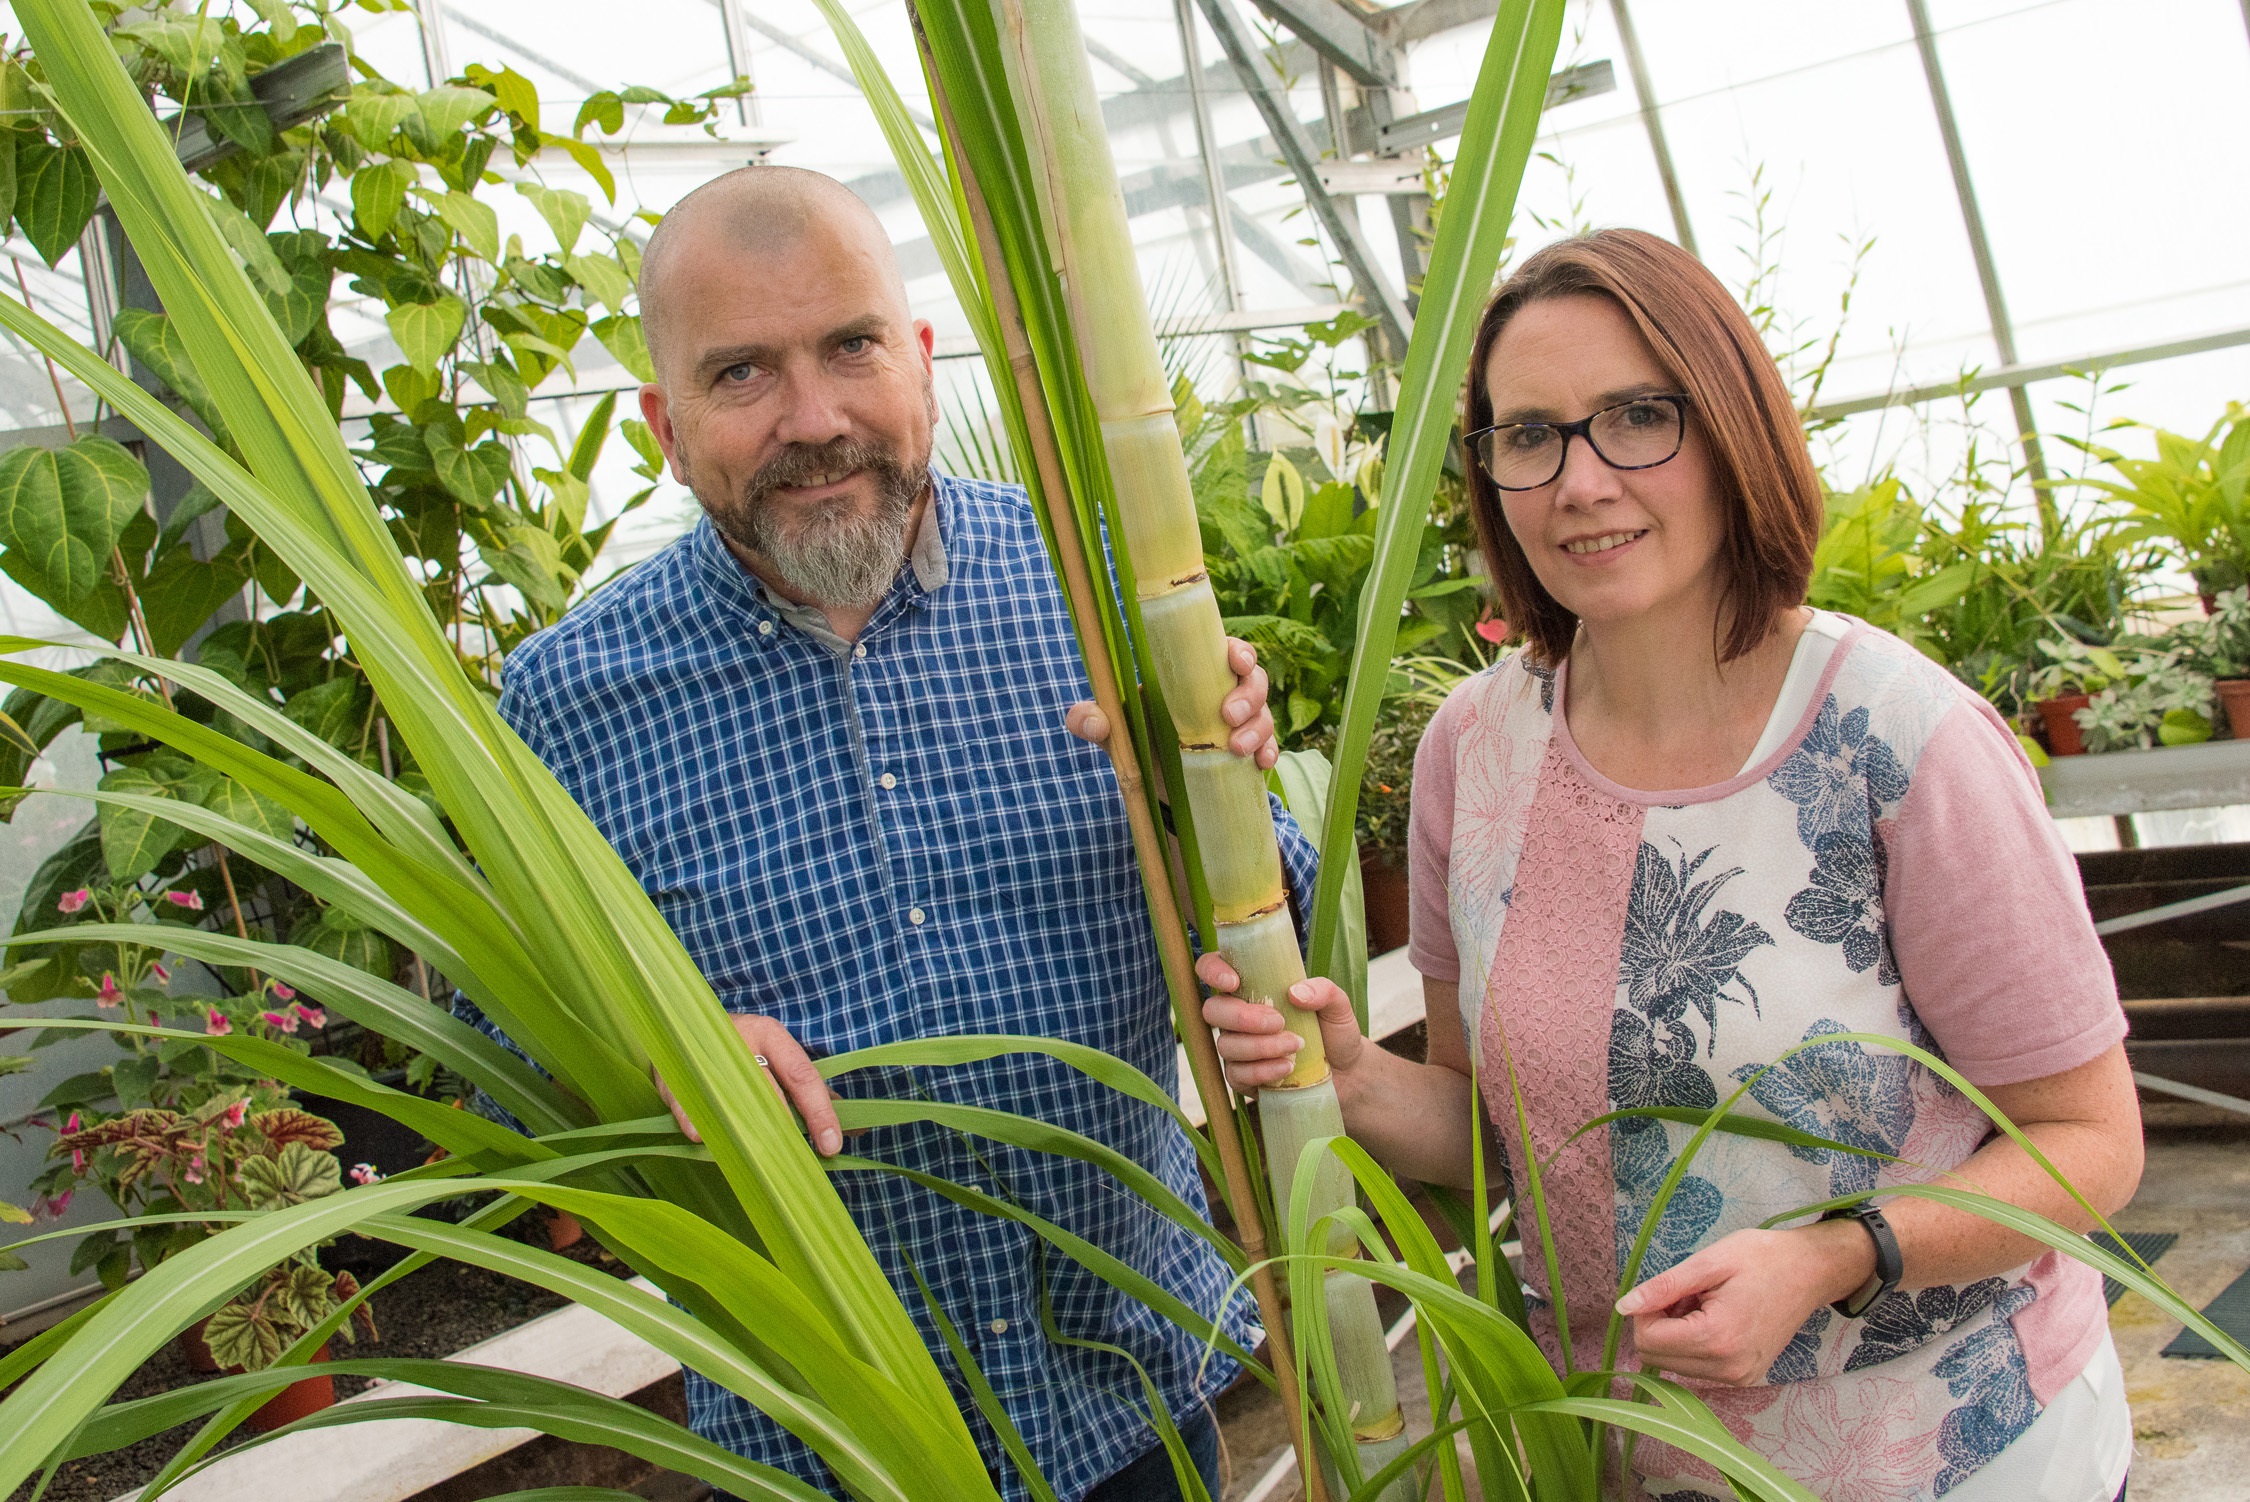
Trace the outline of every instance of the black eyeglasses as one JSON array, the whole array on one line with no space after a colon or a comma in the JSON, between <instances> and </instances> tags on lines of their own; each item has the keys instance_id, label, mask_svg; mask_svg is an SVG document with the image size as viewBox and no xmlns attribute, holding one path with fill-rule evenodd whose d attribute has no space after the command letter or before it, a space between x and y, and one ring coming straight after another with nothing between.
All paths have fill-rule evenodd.
<instances>
[{"instance_id":1,"label":"black eyeglasses","mask_svg":"<svg viewBox=\"0 0 2250 1502\"><path fill-rule=\"evenodd\" d=\"M1684 394L1653 394L1618 403L1575 422L1535 422L1500 424L1471 432L1464 437L1471 452L1499 490L1527 491L1550 484L1562 474L1571 437L1581 437L1602 461L1617 470L1640 470L1660 466L1676 456L1684 442L1685 412L1691 399Z\"/></svg>"}]
</instances>

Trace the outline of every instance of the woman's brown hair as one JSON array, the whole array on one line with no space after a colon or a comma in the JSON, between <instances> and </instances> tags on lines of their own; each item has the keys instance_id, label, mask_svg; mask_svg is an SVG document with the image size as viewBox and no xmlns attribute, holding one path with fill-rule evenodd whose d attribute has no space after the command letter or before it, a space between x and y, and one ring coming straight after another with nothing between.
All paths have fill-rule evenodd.
<instances>
[{"instance_id":1,"label":"woman's brown hair","mask_svg":"<svg viewBox=\"0 0 2250 1502\"><path fill-rule=\"evenodd\" d=\"M1487 369L1497 340L1513 315L1535 302L1567 295L1602 295L1624 308L1669 376L1690 399L1689 421L1699 426L1711 452L1725 518L1719 565L1726 576L1718 659L1731 662L1767 639L1781 611L1803 603L1822 522L1822 493L1793 401L1779 371L1740 305L1694 256L1667 241L1635 229L1607 229L1547 246L1523 263L1498 289L1480 321L1470 361L1464 432L1493 423ZM1471 510L1505 619L1526 637L1535 662L1557 664L1568 652L1578 621L1539 582L1504 517L1498 489L1473 457L1467 466Z\"/></svg>"}]
</instances>

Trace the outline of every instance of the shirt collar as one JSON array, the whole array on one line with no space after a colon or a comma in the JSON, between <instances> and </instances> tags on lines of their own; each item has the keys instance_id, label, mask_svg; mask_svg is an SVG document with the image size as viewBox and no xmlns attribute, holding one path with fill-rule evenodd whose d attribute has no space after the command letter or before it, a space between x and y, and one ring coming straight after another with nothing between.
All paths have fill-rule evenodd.
<instances>
[{"instance_id":1,"label":"shirt collar","mask_svg":"<svg viewBox=\"0 0 2250 1502\"><path fill-rule=\"evenodd\" d=\"M833 631L819 608L788 601L773 593L731 553L707 514L700 516L690 541L699 573L721 598L735 604L753 618L753 633L762 645L771 645L778 639L777 623L789 625L840 654L852 647ZM924 508L909 546L907 561L864 632L863 639L908 606L920 606L948 580L950 568L945 535L958 525L951 478L933 473L930 504Z\"/></svg>"}]
</instances>

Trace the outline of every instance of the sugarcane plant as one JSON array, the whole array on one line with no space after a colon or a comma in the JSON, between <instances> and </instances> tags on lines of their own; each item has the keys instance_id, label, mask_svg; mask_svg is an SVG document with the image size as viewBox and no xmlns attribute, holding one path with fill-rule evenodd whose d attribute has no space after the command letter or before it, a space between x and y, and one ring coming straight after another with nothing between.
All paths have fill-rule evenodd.
<instances>
[{"instance_id":1,"label":"sugarcane plant","mask_svg":"<svg viewBox=\"0 0 2250 1502\"><path fill-rule=\"evenodd\" d=\"M0 661L0 677L162 742L291 813L288 833L255 827L220 808L113 788L89 796L235 849L431 962L526 1049L529 1063L416 994L316 950L181 924L86 925L78 939L143 945L272 977L467 1077L525 1126L522 1134L258 1038L97 1019L29 1022L209 1048L262 1076L382 1112L446 1150L440 1162L292 1204L125 1217L100 1230L135 1234L190 1220L213 1232L0 1359L0 1488L200 1418L203 1426L141 1494L152 1501L189 1473L383 1287L439 1256L487 1267L577 1299L742 1397L806 1443L853 1498L932 1502L999 1496L945 1378L824 1174L913 1171L850 1153L822 1163L740 1045L711 991L621 860L490 706L374 507L322 393L246 274L85 0L17 0L45 87L115 207L226 437L216 441L20 303L0 296L0 324L85 383L214 492L332 613L445 816L217 671L118 649L114 683ZM1414 1467L1433 1457L1450 1500L1464 1495L1451 1436L1467 1434L1487 1496L1592 1502L1602 1424L1667 1437L1760 1498L1807 1498L1677 1388L1636 1376L1644 1404L1608 1398L1608 1373L1559 1377L1525 1331L1487 1222L1473 1216L1480 1295L1468 1296L1400 1189L1330 1122L1269 1131L1267 1200L1281 1256L1268 1257L1249 1153L1196 1011L1186 914L1277 996L1301 962L1271 917L1271 833L1255 783L1197 754L1216 729L1212 647L1151 623L1201 616L1191 561L1144 506L1177 505L1162 411L1132 358L1091 377L1079 354L1133 328L1075 285L1100 266L1133 290L1130 255L1093 243L1104 210L1062 223L1081 176L1116 194L1088 91L1024 33L1071 24L1070 11L959 1L920 12L951 159L933 161L846 16L831 10L998 375L1009 437L1040 497L1132 816L1158 941L1213 1127L1196 1149L1227 1184L1244 1244L1229 1243L1144 1169L1100 1143L1028 1119L927 1101L842 1101L845 1127L919 1120L1092 1162L1211 1244L1259 1293L1274 1355L1269 1369L1229 1339L1225 1322L1019 1206L917 1174L926 1187L1025 1228L1292 1396L1310 1385L1304 1428L1358 1502L1420 1491ZM1556 0L1503 5L1437 241L1393 449L1369 619L1349 696L1362 748L1412 560L1395 557L1446 437L1472 308L1488 285L1556 37ZM415 1383L428 1394L346 1404L275 1432L408 1416L611 1444L746 1498L816 1499L823 1493L633 1406L574 1386L462 1363L357 1357L328 1370ZM349 1232L396 1242L412 1255L296 1336L265 1369L127 1403L105 1400L162 1342L321 1240ZM1041 1051L1183 1122L1169 1091L1112 1058L1055 1040L998 1036L906 1041L822 1061L824 1074ZM1385 1351L1349 1335L1377 1281L1414 1300L1434 1432L1404 1446ZM572 1212L657 1293L496 1233L531 1203ZM960 1340L949 1357L1034 1496L1053 1496ZM1174 900L1160 837L1159 785L1170 788L1192 893ZM1353 723L1345 724L1328 849L1349 850ZM2162 1303L2168 1292L2142 1269L2087 1250L2086 1257ZM1203 1497L1167 1413L1151 1404L1187 1496ZM1052 171L1046 141L1091 126L1074 167ZM2246 1365L2241 1348L2174 1298L2162 1305ZM468 1195L485 1201L457 1226L413 1212ZM702 1140L677 1133L653 1076L667 1082ZM197 719L197 705L247 726L261 746ZM1321 923L1324 882L1313 920L1315 966L1336 963ZM1285 1317L1269 1272L1278 1259L1296 1297ZM1339 1163L1388 1232L1352 1202ZM2078 1239L2010 1211L2039 1237ZM43 644L5 639L0 659Z\"/></svg>"}]
</instances>

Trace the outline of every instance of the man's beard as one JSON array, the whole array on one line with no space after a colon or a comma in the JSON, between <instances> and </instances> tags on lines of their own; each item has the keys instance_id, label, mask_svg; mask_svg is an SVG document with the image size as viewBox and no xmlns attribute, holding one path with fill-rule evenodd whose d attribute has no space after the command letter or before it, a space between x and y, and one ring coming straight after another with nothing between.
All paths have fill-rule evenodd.
<instances>
[{"instance_id":1,"label":"man's beard","mask_svg":"<svg viewBox=\"0 0 2250 1502\"><path fill-rule=\"evenodd\" d=\"M931 482L927 459L909 464L881 445L842 437L824 445L790 444L752 475L739 497L714 497L691 485L716 528L730 541L761 556L791 589L820 605L864 608L881 601L904 560L912 506ZM858 470L875 483L873 508L862 511L856 497L842 494L809 505L778 500L775 491L809 485L823 476Z\"/></svg>"}]
</instances>

